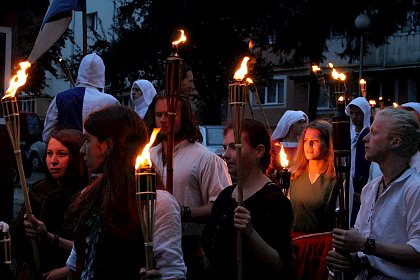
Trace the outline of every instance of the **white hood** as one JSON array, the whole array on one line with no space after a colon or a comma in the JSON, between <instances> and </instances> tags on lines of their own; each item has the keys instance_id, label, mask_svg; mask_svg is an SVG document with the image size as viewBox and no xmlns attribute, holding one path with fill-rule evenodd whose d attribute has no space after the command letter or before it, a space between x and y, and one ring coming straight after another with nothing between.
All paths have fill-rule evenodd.
<instances>
[{"instance_id":1,"label":"white hood","mask_svg":"<svg viewBox=\"0 0 420 280\"><path fill-rule=\"evenodd\" d=\"M272 140L274 140L286 137L287 133L288 133L291 126L295 123L301 120L305 120L307 124L308 122L308 116L302 111L287 110L283 115L279 121L276 128L273 133L271 137Z\"/></svg>"},{"instance_id":2,"label":"white hood","mask_svg":"<svg viewBox=\"0 0 420 280\"><path fill-rule=\"evenodd\" d=\"M100 56L99 57L96 53L92 53L85 56L82 60L78 69L77 86L89 85L90 86L104 89L105 85L105 66Z\"/></svg>"},{"instance_id":3,"label":"white hood","mask_svg":"<svg viewBox=\"0 0 420 280\"><path fill-rule=\"evenodd\" d=\"M149 106L152 102L157 93L155 88L154 86L150 81L146 80L136 80L133 84L131 88L130 95L130 97L133 102L135 106L135 111L139 114L141 118L144 118ZM137 85L141 90L143 94L144 95L135 100L133 100L133 85Z\"/></svg>"},{"instance_id":4,"label":"white hood","mask_svg":"<svg viewBox=\"0 0 420 280\"><path fill-rule=\"evenodd\" d=\"M362 130L363 130L368 127L370 127L371 112L371 108L366 98L362 97L358 97L354 99L346 106L345 111L346 115L350 116L350 105L354 105L360 108L362 111L364 115L363 126ZM350 127L351 139L354 139L356 132L353 124L350 118L351 129Z\"/></svg>"},{"instance_id":5,"label":"white hood","mask_svg":"<svg viewBox=\"0 0 420 280\"><path fill-rule=\"evenodd\" d=\"M418 113L416 114L420 114L420 103L418 102L407 102L409 103L405 103L400 106L404 107L408 107L413 109Z\"/></svg>"}]
</instances>

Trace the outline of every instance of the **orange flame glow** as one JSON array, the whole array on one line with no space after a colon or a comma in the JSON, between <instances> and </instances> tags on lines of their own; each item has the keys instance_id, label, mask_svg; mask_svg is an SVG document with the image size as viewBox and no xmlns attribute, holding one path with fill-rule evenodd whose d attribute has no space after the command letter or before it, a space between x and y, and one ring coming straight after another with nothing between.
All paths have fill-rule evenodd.
<instances>
[{"instance_id":1,"label":"orange flame glow","mask_svg":"<svg viewBox=\"0 0 420 280\"><path fill-rule=\"evenodd\" d=\"M172 45L176 45L175 46L181 43L186 42L187 38L184 34L185 34L183 29L179 29L180 33L181 31L180 38L177 40L172 42Z\"/></svg>"},{"instance_id":2,"label":"orange flame glow","mask_svg":"<svg viewBox=\"0 0 420 280\"><path fill-rule=\"evenodd\" d=\"M21 70L18 70L17 74L13 76L10 80L9 85L10 83L8 90L7 88L6 94L3 98L3 99L9 97L14 97L19 87L23 86L26 82L28 74L26 73L26 69L30 67L32 65L27 61L26 61L19 63L20 69Z\"/></svg>"},{"instance_id":3,"label":"orange flame glow","mask_svg":"<svg viewBox=\"0 0 420 280\"><path fill-rule=\"evenodd\" d=\"M281 166L285 169L287 169L289 163L289 159L288 161L287 156L284 150L284 147L282 146L279 154L280 156L280 162Z\"/></svg>"},{"instance_id":4,"label":"orange flame glow","mask_svg":"<svg viewBox=\"0 0 420 280\"><path fill-rule=\"evenodd\" d=\"M312 71L315 73L319 72L320 70L321 72L321 68L319 66L315 65L312 66Z\"/></svg>"},{"instance_id":5,"label":"orange flame glow","mask_svg":"<svg viewBox=\"0 0 420 280\"><path fill-rule=\"evenodd\" d=\"M373 107L376 106L376 100L369 100L369 104Z\"/></svg>"},{"instance_id":6,"label":"orange flame glow","mask_svg":"<svg viewBox=\"0 0 420 280\"><path fill-rule=\"evenodd\" d=\"M337 70L333 68L333 70L331 74L334 79L338 80L338 79L342 81L345 81L346 77L347 76L343 73L340 73L336 71Z\"/></svg>"},{"instance_id":7,"label":"orange flame glow","mask_svg":"<svg viewBox=\"0 0 420 280\"><path fill-rule=\"evenodd\" d=\"M236 71L233 78L235 79L233 80L237 80L239 81L243 80L245 76L248 72L247 62L249 61L250 57L246 56L245 56L242 61L240 68Z\"/></svg>"},{"instance_id":8,"label":"orange flame glow","mask_svg":"<svg viewBox=\"0 0 420 280\"><path fill-rule=\"evenodd\" d=\"M253 48L253 41L251 40L249 40L248 44L248 48L251 49Z\"/></svg>"},{"instance_id":9,"label":"orange flame glow","mask_svg":"<svg viewBox=\"0 0 420 280\"><path fill-rule=\"evenodd\" d=\"M344 96L340 96L338 99L339 102L344 102Z\"/></svg>"},{"instance_id":10,"label":"orange flame glow","mask_svg":"<svg viewBox=\"0 0 420 280\"><path fill-rule=\"evenodd\" d=\"M148 144L147 143L140 155L138 155L136 159L135 170L137 170L141 167L151 167L152 165L152 163L150 159L150 151L149 151L151 146L154 142L156 138L158 133L160 132L160 128L154 128L154 129L150 138L150 140Z\"/></svg>"}]
</instances>

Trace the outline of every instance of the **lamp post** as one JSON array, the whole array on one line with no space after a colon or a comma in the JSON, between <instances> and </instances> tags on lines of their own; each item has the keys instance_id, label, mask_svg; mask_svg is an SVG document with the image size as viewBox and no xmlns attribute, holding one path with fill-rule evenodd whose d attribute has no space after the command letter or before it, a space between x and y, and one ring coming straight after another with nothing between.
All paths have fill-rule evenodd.
<instances>
[{"instance_id":1,"label":"lamp post","mask_svg":"<svg viewBox=\"0 0 420 280\"><path fill-rule=\"evenodd\" d=\"M359 78L358 85L362 77L364 51L363 53L364 45L364 33L370 26L371 21L370 20L369 16L362 12L356 17L355 22L355 26L356 28L361 30L360 39L360 48L359 69ZM362 93L360 85L359 84L359 89L358 91L360 97Z\"/></svg>"}]
</instances>

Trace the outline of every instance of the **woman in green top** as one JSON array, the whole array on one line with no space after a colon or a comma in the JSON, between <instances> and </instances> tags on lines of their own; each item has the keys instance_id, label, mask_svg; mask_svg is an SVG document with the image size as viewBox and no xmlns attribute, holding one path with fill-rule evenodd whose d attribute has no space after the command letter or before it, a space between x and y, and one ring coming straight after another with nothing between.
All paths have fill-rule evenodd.
<instances>
[{"instance_id":1,"label":"woman in green top","mask_svg":"<svg viewBox=\"0 0 420 280\"><path fill-rule=\"evenodd\" d=\"M290 199L292 204L293 214L292 236L295 247L296 263L294 267L296 279L326 279L327 271L325 261L325 255L332 247L330 230L331 232L335 225L335 217L334 212L336 207L337 195L335 188L336 180L334 164L334 156L332 136L332 127L330 123L322 120L317 120L308 124L303 133L294 156L291 168L291 174ZM313 235L307 234L320 233Z\"/></svg>"}]
</instances>

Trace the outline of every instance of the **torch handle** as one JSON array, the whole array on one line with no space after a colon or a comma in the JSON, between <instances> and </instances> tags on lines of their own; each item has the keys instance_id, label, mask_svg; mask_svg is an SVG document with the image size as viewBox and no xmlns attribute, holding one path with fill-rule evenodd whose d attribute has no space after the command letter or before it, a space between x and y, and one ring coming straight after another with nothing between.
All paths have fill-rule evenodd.
<instances>
[{"instance_id":1,"label":"torch handle","mask_svg":"<svg viewBox=\"0 0 420 280\"><path fill-rule=\"evenodd\" d=\"M24 201L26 212L28 219L31 219L32 215L32 211L30 202L29 198L29 194L26 182L26 178L24 172L21 154L21 150L16 150L14 151L18 169L21 184ZM32 246L36 270L36 274L40 276L40 262L38 250L36 241L35 239L31 239Z\"/></svg>"}]
</instances>

